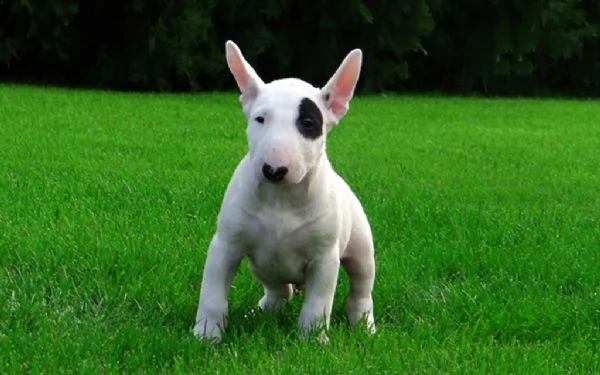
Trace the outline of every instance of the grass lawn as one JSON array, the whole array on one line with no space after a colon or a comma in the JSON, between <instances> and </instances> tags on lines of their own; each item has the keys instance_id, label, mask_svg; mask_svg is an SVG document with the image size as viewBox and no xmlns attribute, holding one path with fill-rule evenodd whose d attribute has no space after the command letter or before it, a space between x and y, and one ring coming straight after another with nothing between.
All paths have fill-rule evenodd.
<instances>
[{"instance_id":1,"label":"grass lawn","mask_svg":"<svg viewBox=\"0 0 600 375\"><path fill-rule=\"evenodd\" d=\"M600 101L589 101L392 96L356 97L349 113L328 139L329 158L361 199L372 224L376 245L377 278L374 294L378 334L372 337L348 328L342 303L349 286L344 275L339 276L329 346L300 340L295 328L302 298L293 300L280 315L251 312L263 291L243 263L230 294L230 325L222 344L215 346L196 340L191 334L205 255L226 184L246 149L245 122L235 94L147 95L0 85L0 373L257 373L261 374L482 373L597 373L600 368Z\"/></svg>"}]
</instances>

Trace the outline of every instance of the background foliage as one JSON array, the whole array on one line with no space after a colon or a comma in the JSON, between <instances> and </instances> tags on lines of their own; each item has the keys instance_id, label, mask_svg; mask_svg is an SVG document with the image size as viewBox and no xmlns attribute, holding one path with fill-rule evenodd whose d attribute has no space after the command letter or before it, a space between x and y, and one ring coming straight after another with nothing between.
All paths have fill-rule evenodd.
<instances>
[{"instance_id":1,"label":"background foliage","mask_svg":"<svg viewBox=\"0 0 600 375\"><path fill-rule=\"evenodd\" d=\"M362 0L303 2L285 0L249 1L233 0L129 0L108 2L97 0L5 0L0 2L0 79L134 90L205 90L235 88L224 63L224 41L230 39L235 40L262 77L267 80L284 76L298 76L320 86L351 48L360 47L365 51L365 65L360 87L364 91L401 90L440 90L458 92L485 92L495 94L535 94L546 93L600 95L600 2L593 0L382 0L366 2Z\"/></svg>"}]
</instances>

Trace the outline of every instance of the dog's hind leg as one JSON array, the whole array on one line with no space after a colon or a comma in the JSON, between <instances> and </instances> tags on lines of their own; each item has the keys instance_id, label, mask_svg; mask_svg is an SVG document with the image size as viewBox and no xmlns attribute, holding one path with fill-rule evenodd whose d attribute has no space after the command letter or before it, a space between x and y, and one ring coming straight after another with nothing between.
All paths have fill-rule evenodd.
<instances>
[{"instance_id":1,"label":"dog's hind leg","mask_svg":"<svg viewBox=\"0 0 600 375\"><path fill-rule=\"evenodd\" d=\"M375 325L373 311L372 289L374 285L375 273L374 247L369 227L365 224L354 227L350 242L347 249L343 254L341 261L342 266L349 277L350 289L348 297L346 301L346 311L350 325L355 325L364 319L369 333L375 333Z\"/></svg>"},{"instance_id":2,"label":"dog's hind leg","mask_svg":"<svg viewBox=\"0 0 600 375\"><path fill-rule=\"evenodd\" d=\"M367 330L371 333L375 333L375 327L373 311L373 302L371 293L374 282L374 265L373 260L364 264L357 259L352 257L347 257L342 260L342 266L349 277L350 285L350 292L346 302L346 311L350 325L356 325L361 319L365 318L367 326Z\"/></svg>"},{"instance_id":3,"label":"dog's hind leg","mask_svg":"<svg viewBox=\"0 0 600 375\"><path fill-rule=\"evenodd\" d=\"M284 284L274 287L264 286L264 295L257 304L261 310L277 310L281 308L292 298L293 294L293 288L291 284Z\"/></svg>"}]
</instances>

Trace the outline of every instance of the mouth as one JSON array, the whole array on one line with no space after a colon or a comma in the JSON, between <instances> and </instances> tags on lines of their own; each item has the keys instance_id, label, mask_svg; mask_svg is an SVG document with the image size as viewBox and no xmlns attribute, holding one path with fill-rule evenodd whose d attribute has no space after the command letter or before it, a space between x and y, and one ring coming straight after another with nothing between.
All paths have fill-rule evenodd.
<instances>
[{"instance_id":1,"label":"mouth","mask_svg":"<svg viewBox=\"0 0 600 375\"><path fill-rule=\"evenodd\" d=\"M273 181L266 178L263 178L263 182L270 185L282 185L286 184L284 180L284 179L279 180L277 181Z\"/></svg>"}]
</instances>

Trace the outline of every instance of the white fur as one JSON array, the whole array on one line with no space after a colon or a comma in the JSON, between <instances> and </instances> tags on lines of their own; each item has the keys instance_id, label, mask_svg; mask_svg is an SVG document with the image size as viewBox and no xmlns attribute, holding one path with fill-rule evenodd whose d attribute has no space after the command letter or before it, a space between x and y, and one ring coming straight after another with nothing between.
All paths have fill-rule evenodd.
<instances>
[{"instance_id":1,"label":"white fur","mask_svg":"<svg viewBox=\"0 0 600 375\"><path fill-rule=\"evenodd\" d=\"M349 321L353 325L364 319L370 333L375 331L372 294L375 273L373 240L368 220L359 201L349 187L333 169L325 153L326 134L345 114L359 76L362 59L361 50L351 51L322 90L303 81L292 78L278 80L265 84L246 61L236 45L229 40L226 44L227 63L241 91L240 101L248 121L247 133L249 152L240 162L227 188L217 221L217 229L209 247L202 280L194 334L199 337L219 341L226 324L228 309L227 297L233 277L242 259L248 256L252 272L264 287L265 294L258 303L260 309L279 309L295 294L292 284L305 284L306 295L299 319L299 328L306 335L318 328L328 328L340 263L349 276L350 292L346 302L346 309ZM315 140L304 138L296 128L299 103L305 97L309 98L319 107L324 119L323 135ZM288 167L288 172L280 183L269 182L263 175L262 167L265 163L275 167ZM262 124L255 119L259 116L265 118Z\"/></svg>"}]
</instances>

